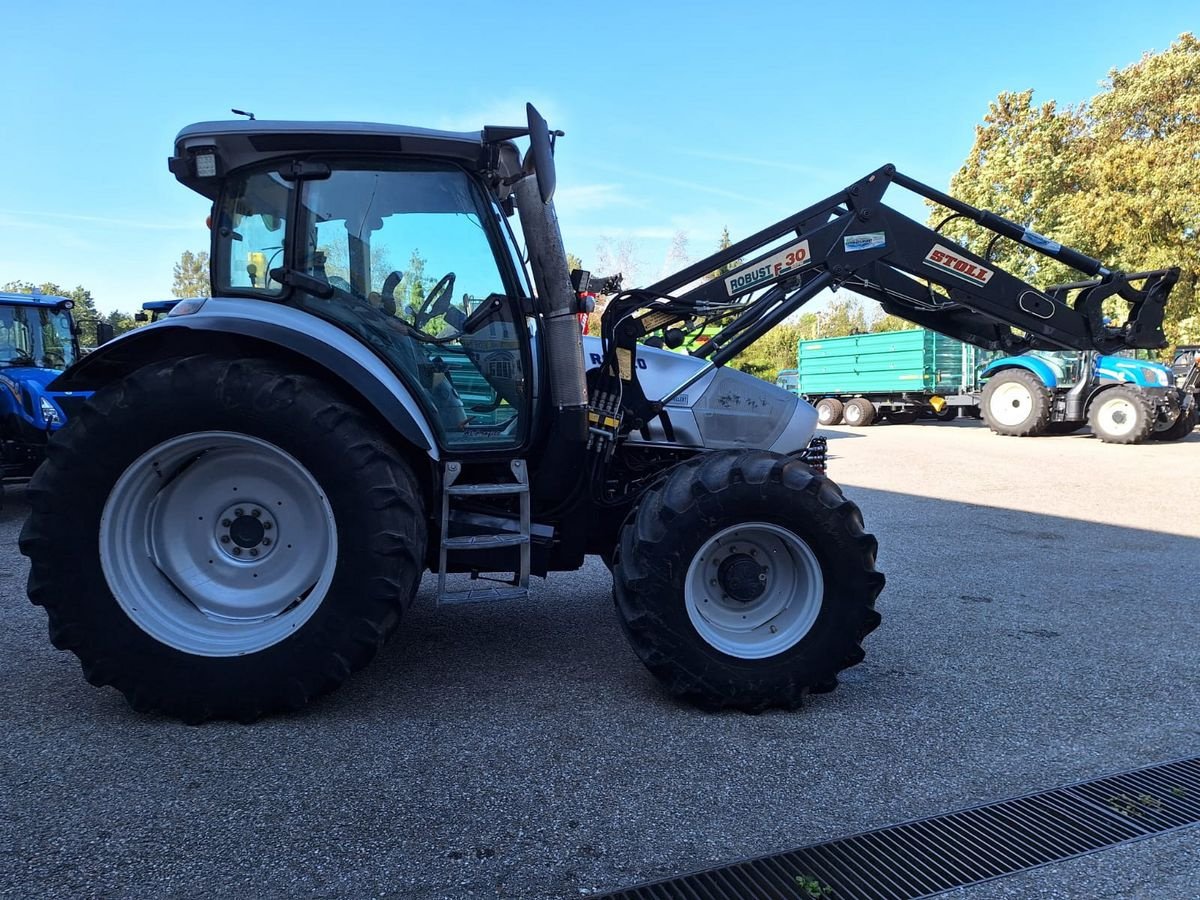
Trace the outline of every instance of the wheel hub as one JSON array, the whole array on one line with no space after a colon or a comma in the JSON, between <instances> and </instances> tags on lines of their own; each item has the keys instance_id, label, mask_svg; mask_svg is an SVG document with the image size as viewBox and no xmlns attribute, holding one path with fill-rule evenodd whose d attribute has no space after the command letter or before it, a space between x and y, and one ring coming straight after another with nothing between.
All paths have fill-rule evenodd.
<instances>
[{"instance_id":1,"label":"wheel hub","mask_svg":"<svg viewBox=\"0 0 1200 900\"><path fill-rule=\"evenodd\" d=\"M238 560L263 559L275 548L278 538L278 523L263 504L242 501L231 505L218 517L215 532L217 544L223 553Z\"/></svg>"},{"instance_id":2,"label":"wheel hub","mask_svg":"<svg viewBox=\"0 0 1200 900\"><path fill-rule=\"evenodd\" d=\"M823 604L824 582L821 567L810 545L796 533L770 522L748 522L721 530L704 541L696 551L685 578L684 599L687 615L699 635L711 646L728 655L744 659L763 659L785 651L804 638L815 621Z\"/></svg>"},{"instance_id":3,"label":"wheel hub","mask_svg":"<svg viewBox=\"0 0 1200 900\"><path fill-rule=\"evenodd\" d=\"M746 553L734 552L719 564L717 576L718 583L731 599L745 603L751 602L761 596L766 587L767 569L759 564L753 557Z\"/></svg>"}]
</instances>

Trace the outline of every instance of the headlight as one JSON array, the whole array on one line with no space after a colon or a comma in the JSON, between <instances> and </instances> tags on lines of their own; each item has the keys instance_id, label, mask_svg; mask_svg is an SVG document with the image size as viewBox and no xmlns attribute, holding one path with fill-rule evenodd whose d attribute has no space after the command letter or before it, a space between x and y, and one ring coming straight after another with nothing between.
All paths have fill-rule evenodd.
<instances>
[{"instance_id":1,"label":"headlight","mask_svg":"<svg viewBox=\"0 0 1200 900\"><path fill-rule=\"evenodd\" d=\"M54 425L61 424L61 418L59 413L55 407L43 396L40 400L40 408L44 419L48 425Z\"/></svg>"},{"instance_id":2,"label":"headlight","mask_svg":"<svg viewBox=\"0 0 1200 900\"><path fill-rule=\"evenodd\" d=\"M1142 374L1148 383L1166 387L1170 384L1167 372L1161 369L1149 367L1141 367Z\"/></svg>"}]
</instances>

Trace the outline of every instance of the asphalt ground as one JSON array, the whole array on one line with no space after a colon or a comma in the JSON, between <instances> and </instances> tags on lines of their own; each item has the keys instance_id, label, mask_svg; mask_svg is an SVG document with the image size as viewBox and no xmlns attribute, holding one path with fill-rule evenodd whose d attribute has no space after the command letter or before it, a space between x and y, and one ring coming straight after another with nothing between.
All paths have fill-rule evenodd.
<instances>
[{"instance_id":1,"label":"asphalt ground","mask_svg":"<svg viewBox=\"0 0 1200 900\"><path fill-rule=\"evenodd\" d=\"M74 657L49 646L44 614L25 598L26 563L15 547L26 504L12 489L0 517L0 895L22 897L576 897L1200 752L1200 430L1178 445L1108 446L1087 435L1037 439L1001 438L974 423L932 424L830 430L831 474L862 507L889 581L879 601L884 623L866 642L867 661L844 675L841 686L792 713L708 715L670 702L626 646L612 610L609 574L599 562L537 584L531 600L495 606L434 609L429 578L398 637L344 688L300 713L248 726L220 722L196 728L137 714L113 691L89 687ZM1193 829L958 891L959 898L1196 897L1200 880L1200 829Z\"/></svg>"}]
</instances>

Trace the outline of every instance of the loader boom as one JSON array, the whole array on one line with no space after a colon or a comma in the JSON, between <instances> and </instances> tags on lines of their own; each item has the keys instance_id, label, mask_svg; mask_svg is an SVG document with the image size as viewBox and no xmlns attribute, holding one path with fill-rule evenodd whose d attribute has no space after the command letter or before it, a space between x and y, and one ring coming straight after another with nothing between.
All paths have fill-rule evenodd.
<instances>
[{"instance_id":1,"label":"loader boom","mask_svg":"<svg viewBox=\"0 0 1200 900\"><path fill-rule=\"evenodd\" d=\"M995 214L977 209L900 173L887 164L842 191L643 289L626 291L611 300L601 323L606 355L602 374L612 394L613 379L620 379L624 404L639 422L661 413L665 403L713 367L724 364L827 287L845 287L878 301L887 312L968 343L1012 353L1033 349L1115 350L1165 346L1162 322L1165 303L1180 271L1175 268L1127 274ZM1042 290L1001 269L984 254L976 253L881 202L891 185L903 187L979 224L995 235L1021 243L1080 272L1085 279ZM636 343L654 333L681 335L693 327L716 322L725 327L693 353L711 364L665 397L645 398L637 384ZM1130 304L1125 322L1110 326L1101 305L1114 296ZM747 256L752 258L718 277L702 279Z\"/></svg>"}]
</instances>

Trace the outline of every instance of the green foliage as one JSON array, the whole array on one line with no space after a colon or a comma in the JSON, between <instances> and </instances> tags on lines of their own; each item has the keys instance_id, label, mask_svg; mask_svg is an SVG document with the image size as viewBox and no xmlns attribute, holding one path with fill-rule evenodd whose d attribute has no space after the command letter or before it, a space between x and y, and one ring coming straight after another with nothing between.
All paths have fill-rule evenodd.
<instances>
[{"instance_id":1,"label":"green foliage","mask_svg":"<svg viewBox=\"0 0 1200 900\"><path fill-rule=\"evenodd\" d=\"M192 253L184 250L179 261L174 265L172 295L177 298L191 298L208 296L210 292L209 257L207 252ZM261 277L265 277L265 273L259 273Z\"/></svg>"},{"instance_id":2,"label":"green foliage","mask_svg":"<svg viewBox=\"0 0 1200 900\"><path fill-rule=\"evenodd\" d=\"M990 105L967 160L951 182L951 194L978 207L992 210L1101 260L1110 267L1132 272L1178 265L1182 271L1166 311L1165 329L1172 344L1200 341L1200 89L1200 41L1189 33L1181 35L1165 52L1149 54L1127 68L1110 70L1102 92L1076 107L1058 108L1054 102L1035 105L1032 90L1002 93ZM999 240L991 257L1001 266L1044 287L1057 282L1078 279L1078 273L1011 241ZM945 227L945 234L984 254L991 235L961 218ZM943 220L943 211L936 210L930 222ZM1125 311L1120 303L1112 311Z\"/></svg>"},{"instance_id":3,"label":"green foliage","mask_svg":"<svg viewBox=\"0 0 1200 900\"><path fill-rule=\"evenodd\" d=\"M743 260L739 258L727 263L705 277L708 280L714 280L722 277L742 264ZM718 251L725 250L732 246L732 242L729 233L728 226L723 227L721 238L718 245Z\"/></svg>"}]
</instances>

